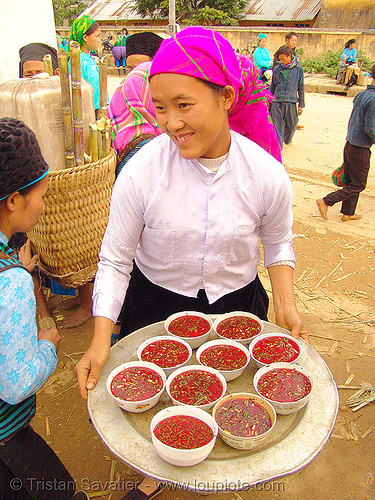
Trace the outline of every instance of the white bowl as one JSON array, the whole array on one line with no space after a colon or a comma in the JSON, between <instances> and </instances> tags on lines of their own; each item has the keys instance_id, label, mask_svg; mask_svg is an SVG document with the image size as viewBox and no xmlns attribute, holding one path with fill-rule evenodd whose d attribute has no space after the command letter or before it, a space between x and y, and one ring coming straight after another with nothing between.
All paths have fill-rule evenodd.
<instances>
[{"instance_id":1,"label":"white bowl","mask_svg":"<svg viewBox=\"0 0 375 500\"><path fill-rule=\"evenodd\" d=\"M220 372L212 368L201 365L188 365L190 366L183 367L176 370L169 376L166 382L166 390L168 395L172 401L174 405L183 406L191 406L202 409L207 410L213 406L219 399L223 397L226 392L227 386L226 380ZM182 373L193 370L200 371L205 371L215 375L219 379L222 384L223 388L221 395L214 401L210 403L198 405L188 405L177 400L170 394L170 387L171 383L175 377Z\"/></svg>"},{"instance_id":2,"label":"white bowl","mask_svg":"<svg viewBox=\"0 0 375 500\"><path fill-rule=\"evenodd\" d=\"M265 366L258 370L254 376L253 383L255 389L258 394L269 402L275 409L278 414L283 415L294 413L301 409L306 405L314 387L314 384L312 376L306 369L300 366L300 365L282 362L278 362ZM302 373L304 375L310 380L311 385L311 389L308 395L301 399L297 401L293 402L282 402L274 401L266 397L259 392L258 388L258 384L260 377L267 373L276 368L286 368L290 370L295 370Z\"/></svg>"},{"instance_id":3,"label":"white bowl","mask_svg":"<svg viewBox=\"0 0 375 500\"><path fill-rule=\"evenodd\" d=\"M195 465L203 461L211 452L214 446L218 432L218 427L212 416L203 410L192 406L172 406L162 410L155 415L151 421L150 427L152 442L158 455L167 462L177 466L188 466ZM154 428L161 420L174 415L187 415L195 417L208 424L212 429L214 436L210 442L203 446L189 450L175 448L164 444L154 435Z\"/></svg>"},{"instance_id":4,"label":"white bowl","mask_svg":"<svg viewBox=\"0 0 375 500\"><path fill-rule=\"evenodd\" d=\"M273 332L275 333L266 333L258 335L251 341L249 348L250 353L251 357L255 362L258 368L265 366L267 366L272 363L266 363L259 360L254 356L253 352L254 348L258 342L264 339L271 337L280 337L285 338L294 342L297 346L299 350L298 356L292 361L282 361L289 363L296 363L300 356L302 352L302 344L296 339L290 335L281 333Z\"/></svg>"},{"instance_id":5,"label":"white bowl","mask_svg":"<svg viewBox=\"0 0 375 500\"><path fill-rule=\"evenodd\" d=\"M221 315L214 321L213 328L216 334L219 338L226 339L235 340L233 341L239 342L245 345L250 343L250 342L256 335L260 335L262 333L264 326L262 320L253 314L247 312L239 311L232 312ZM222 321L232 317L236 317L241 316L255 320L258 324L260 328L259 332L251 336L251 337L239 339L235 338L230 338L221 334L217 332L217 328Z\"/></svg>"},{"instance_id":6,"label":"white bowl","mask_svg":"<svg viewBox=\"0 0 375 500\"><path fill-rule=\"evenodd\" d=\"M241 350L246 356L246 361L245 365L240 368L231 370L227 370L217 369L224 377L227 382L233 380L241 375L251 360L249 350L242 344L238 342L230 340L221 339L209 341L199 347L196 353L196 357L198 362L203 366L208 366L201 362L201 356L203 352L209 348L216 346L232 346L237 348Z\"/></svg>"},{"instance_id":7,"label":"white bowl","mask_svg":"<svg viewBox=\"0 0 375 500\"><path fill-rule=\"evenodd\" d=\"M174 314L170 316L165 320L164 327L168 334L177 338L185 340L190 346L194 349L198 347L207 341L212 331L212 321L210 317L204 313L192 311L185 311L179 312ZM206 333L197 337L191 337L179 336L174 334L169 330L169 326L172 321L178 318L185 316L197 316L204 319L209 323L210 327L209 331Z\"/></svg>"},{"instance_id":8,"label":"white bowl","mask_svg":"<svg viewBox=\"0 0 375 500\"><path fill-rule=\"evenodd\" d=\"M178 342L184 346L188 349L188 358L183 363L165 368L160 366L155 363L150 361L151 363L156 365L163 369L163 370L167 376L171 374L174 370L185 365L190 359L192 355L192 349L190 345L185 341L181 338L174 336L168 336L162 335L164 336L157 336L149 339L145 341L138 347L137 352L137 356L140 361L142 361L142 351L150 344L157 341L161 341L170 340L174 342Z\"/></svg>"},{"instance_id":9,"label":"white bowl","mask_svg":"<svg viewBox=\"0 0 375 500\"><path fill-rule=\"evenodd\" d=\"M155 364L141 361L134 361L121 364L117 367L108 375L106 385L108 393L121 408L132 413L141 413L155 406L159 400L164 390L166 381L166 376L163 370L156 365ZM131 367L139 367L148 368L159 374L161 376L163 383L162 389L152 397L147 399L136 401L128 401L115 397L111 390L111 384L114 377L123 370Z\"/></svg>"},{"instance_id":10,"label":"white bowl","mask_svg":"<svg viewBox=\"0 0 375 500\"><path fill-rule=\"evenodd\" d=\"M226 430L220 428L218 423L219 434L225 443L234 448L239 449L246 449L246 450L259 448L268 437L273 430L277 419L276 413L272 405L264 398L258 395L247 393L235 393L226 396L217 402L213 409L213 417L217 424L216 414L220 407L232 399L243 398L253 401L261 405L269 414L271 421L271 427L265 432L257 436L246 437L233 435Z\"/></svg>"}]
</instances>

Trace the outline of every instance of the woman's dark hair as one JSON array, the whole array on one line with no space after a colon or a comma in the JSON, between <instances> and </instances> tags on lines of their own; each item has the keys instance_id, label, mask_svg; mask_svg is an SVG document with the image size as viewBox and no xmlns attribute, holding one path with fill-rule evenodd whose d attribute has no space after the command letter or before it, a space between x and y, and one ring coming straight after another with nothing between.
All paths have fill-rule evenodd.
<instances>
[{"instance_id":1,"label":"woman's dark hair","mask_svg":"<svg viewBox=\"0 0 375 500\"><path fill-rule=\"evenodd\" d=\"M287 56L292 55L293 55L293 52L291 48L287 45L282 45L278 50L275 55L276 55L276 59L277 58L282 54Z\"/></svg>"},{"instance_id":2,"label":"woman's dark hair","mask_svg":"<svg viewBox=\"0 0 375 500\"><path fill-rule=\"evenodd\" d=\"M371 67L371 75L372 79L375 79L375 62L374 62Z\"/></svg>"},{"instance_id":3,"label":"woman's dark hair","mask_svg":"<svg viewBox=\"0 0 375 500\"><path fill-rule=\"evenodd\" d=\"M122 31L125 31L126 36L128 36L128 30L126 28L122 28Z\"/></svg>"},{"instance_id":4,"label":"woman's dark hair","mask_svg":"<svg viewBox=\"0 0 375 500\"><path fill-rule=\"evenodd\" d=\"M220 95L224 88L225 87L220 85L204 80L200 80L204 83L211 88L216 95Z\"/></svg>"},{"instance_id":5,"label":"woman's dark hair","mask_svg":"<svg viewBox=\"0 0 375 500\"><path fill-rule=\"evenodd\" d=\"M96 22L94 22L88 29L84 34L88 36L95 32L101 26Z\"/></svg>"},{"instance_id":6,"label":"woman's dark hair","mask_svg":"<svg viewBox=\"0 0 375 500\"><path fill-rule=\"evenodd\" d=\"M355 39L351 39L347 41L345 45L345 48L349 48L349 46L357 42L356 41Z\"/></svg>"}]
</instances>

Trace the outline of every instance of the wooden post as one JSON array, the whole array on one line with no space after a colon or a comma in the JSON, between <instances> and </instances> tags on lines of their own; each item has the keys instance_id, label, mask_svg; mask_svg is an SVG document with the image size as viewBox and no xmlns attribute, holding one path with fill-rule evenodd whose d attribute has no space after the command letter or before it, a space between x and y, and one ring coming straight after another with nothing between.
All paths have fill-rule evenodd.
<instances>
[{"instance_id":1,"label":"wooden post","mask_svg":"<svg viewBox=\"0 0 375 500\"><path fill-rule=\"evenodd\" d=\"M104 117L105 121L107 118L107 56L105 56L99 60L99 107L97 119Z\"/></svg>"},{"instance_id":2,"label":"wooden post","mask_svg":"<svg viewBox=\"0 0 375 500\"><path fill-rule=\"evenodd\" d=\"M106 125L104 117L102 117L96 122L98 133L98 149L99 159L104 158L106 155L106 143L107 145L106 136Z\"/></svg>"},{"instance_id":3,"label":"wooden post","mask_svg":"<svg viewBox=\"0 0 375 500\"><path fill-rule=\"evenodd\" d=\"M76 165L84 165L84 128L83 111L82 100L81 83L80 60L80 45L74 41L70 41L70 53L71 75L72 99L74 130L74 152Z\"/></svg>"},{"instance_id":4,"label":"wooden post","mask_svg":"<svg viewBox=\"0 0 375 500\"><path fill-rule=\"evenodd\" d=\"M69 75L68 68L67 53L64 49L60 49L57 54L59 67L61 88L63 121L64 133L65 154L66 168L70 168L75 166L74 149L73 123L72 116L72 112L70 92Z\"/></svg>"},{"instance_id":5,"label":"wooden post","mask_svg":"<svg viewBox=\"0 0 375 500\"><path fill-rule=\"evenodd\" d=\"M98 131L96 123L92 125L90 122L89 129L89 135L90 151L90 155L92 159L93 163L99 159L98 148Z\"/></svg>"},{"instance_id":6,"label":"wooden post","mask_svg":"<svg viewBox=\"0 0 375 500\"><path fill-rule=\"evenodd\" d=\"M50 75L51 76L53 76L54 73L52 63L52 59L51 54L45 54L43 58L44 67L44 71Z\"/></svg>"}]
</instances>

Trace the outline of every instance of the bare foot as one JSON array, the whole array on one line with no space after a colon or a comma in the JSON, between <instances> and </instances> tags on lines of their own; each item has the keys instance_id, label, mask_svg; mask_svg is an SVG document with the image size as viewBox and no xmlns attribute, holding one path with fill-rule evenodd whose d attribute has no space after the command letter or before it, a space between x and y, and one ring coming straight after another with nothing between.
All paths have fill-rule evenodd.
<instances>
[{"instance_id":1,"label":"bare foot","mask_svg":"<svg viewBox=\"0 0 375 500\"><path fill-rule=\"evenodd\" d=\"M355 215L343 215L341 218L342 221L345 222L352 220L358 220L362 218L364 216L357 214L353 214Z\"/></svg>"},{"instance_id":2,"label":"bare foot","mask_svg":"<svg viewBox=\"0 0 375 500\"><path fill-rule=\"evenodd\" d=\"M76 308L80 305L80 298L77 294L77 296L72 297L62 302L60 308L62 309L60 310L65 310L67 311L72 310Z\"/></svg>"},{"instance_id":3,"label":"bare foot","mask_svg":"<svg viewBox=\"0 0 375 500\"><path fill-rule=\"evenodd\" d=\"M75 328L82 325L91 318L92 314L91 313L91 309L87 309L82 307L78 307L71 316L70 316L63 321L61 325L62 328L66 328L68 329Z\"/></svg>"},{"instance_id":4,"label":"bare foot","mask_svg":"<svg viewBox=\"0 0 375 500\"><path fill-rule=\"evenodd\" d=\"M327 212L328 208L328 204L327 206L323 199L319 199L315 201L318 207L320 215L323 219L328 220Z\"/></svg>"}]
</instances>

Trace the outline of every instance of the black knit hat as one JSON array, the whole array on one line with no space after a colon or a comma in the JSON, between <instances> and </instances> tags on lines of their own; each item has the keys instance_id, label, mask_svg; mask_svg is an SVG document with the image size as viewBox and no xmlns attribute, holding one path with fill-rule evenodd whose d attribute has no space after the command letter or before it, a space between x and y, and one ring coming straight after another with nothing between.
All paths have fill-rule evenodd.
<instances>
[{"instance_id":1,"label":"black knit hat","mask_svg":"<svg viewBox=\"0 0 375 500\"><path fill-rule=\"evenodd\" d=\"M149 56L150 58L154 57L161 44L163 40L160 36L152 32L144 32L140 33L137 33L128 37L126 40L126 57L131 55L138 54Z\"/></svg>"},{"instance_id":2,"label":"black knit hat","mask_svg":"<svg viewBox=\"0 0 375 500\"><path fill-rule=\"evenodd\" d=\"M31 43L19 49L20 60L19 69L20 73L19 75L22 79L22 66L26 61L33 60L39 61L43 62L44 55L50 54L51 56L53 69L54 71L58 68L58 64L57 53L56 49L46 44L40 43Z\"/></svg>"},{"instance_id":3,"label":"black knit hat","mask_svg":"<svg viewBox=\"0 0 375 500\"><path fill-rule=\"evenodd\" d=\"M12 118L0 118L0 201L6 198L11 194L35 183L42 179L48 173L48 166L43 157L36 137L33 131L22 121Z\"/></svg>"}]
</instances>

